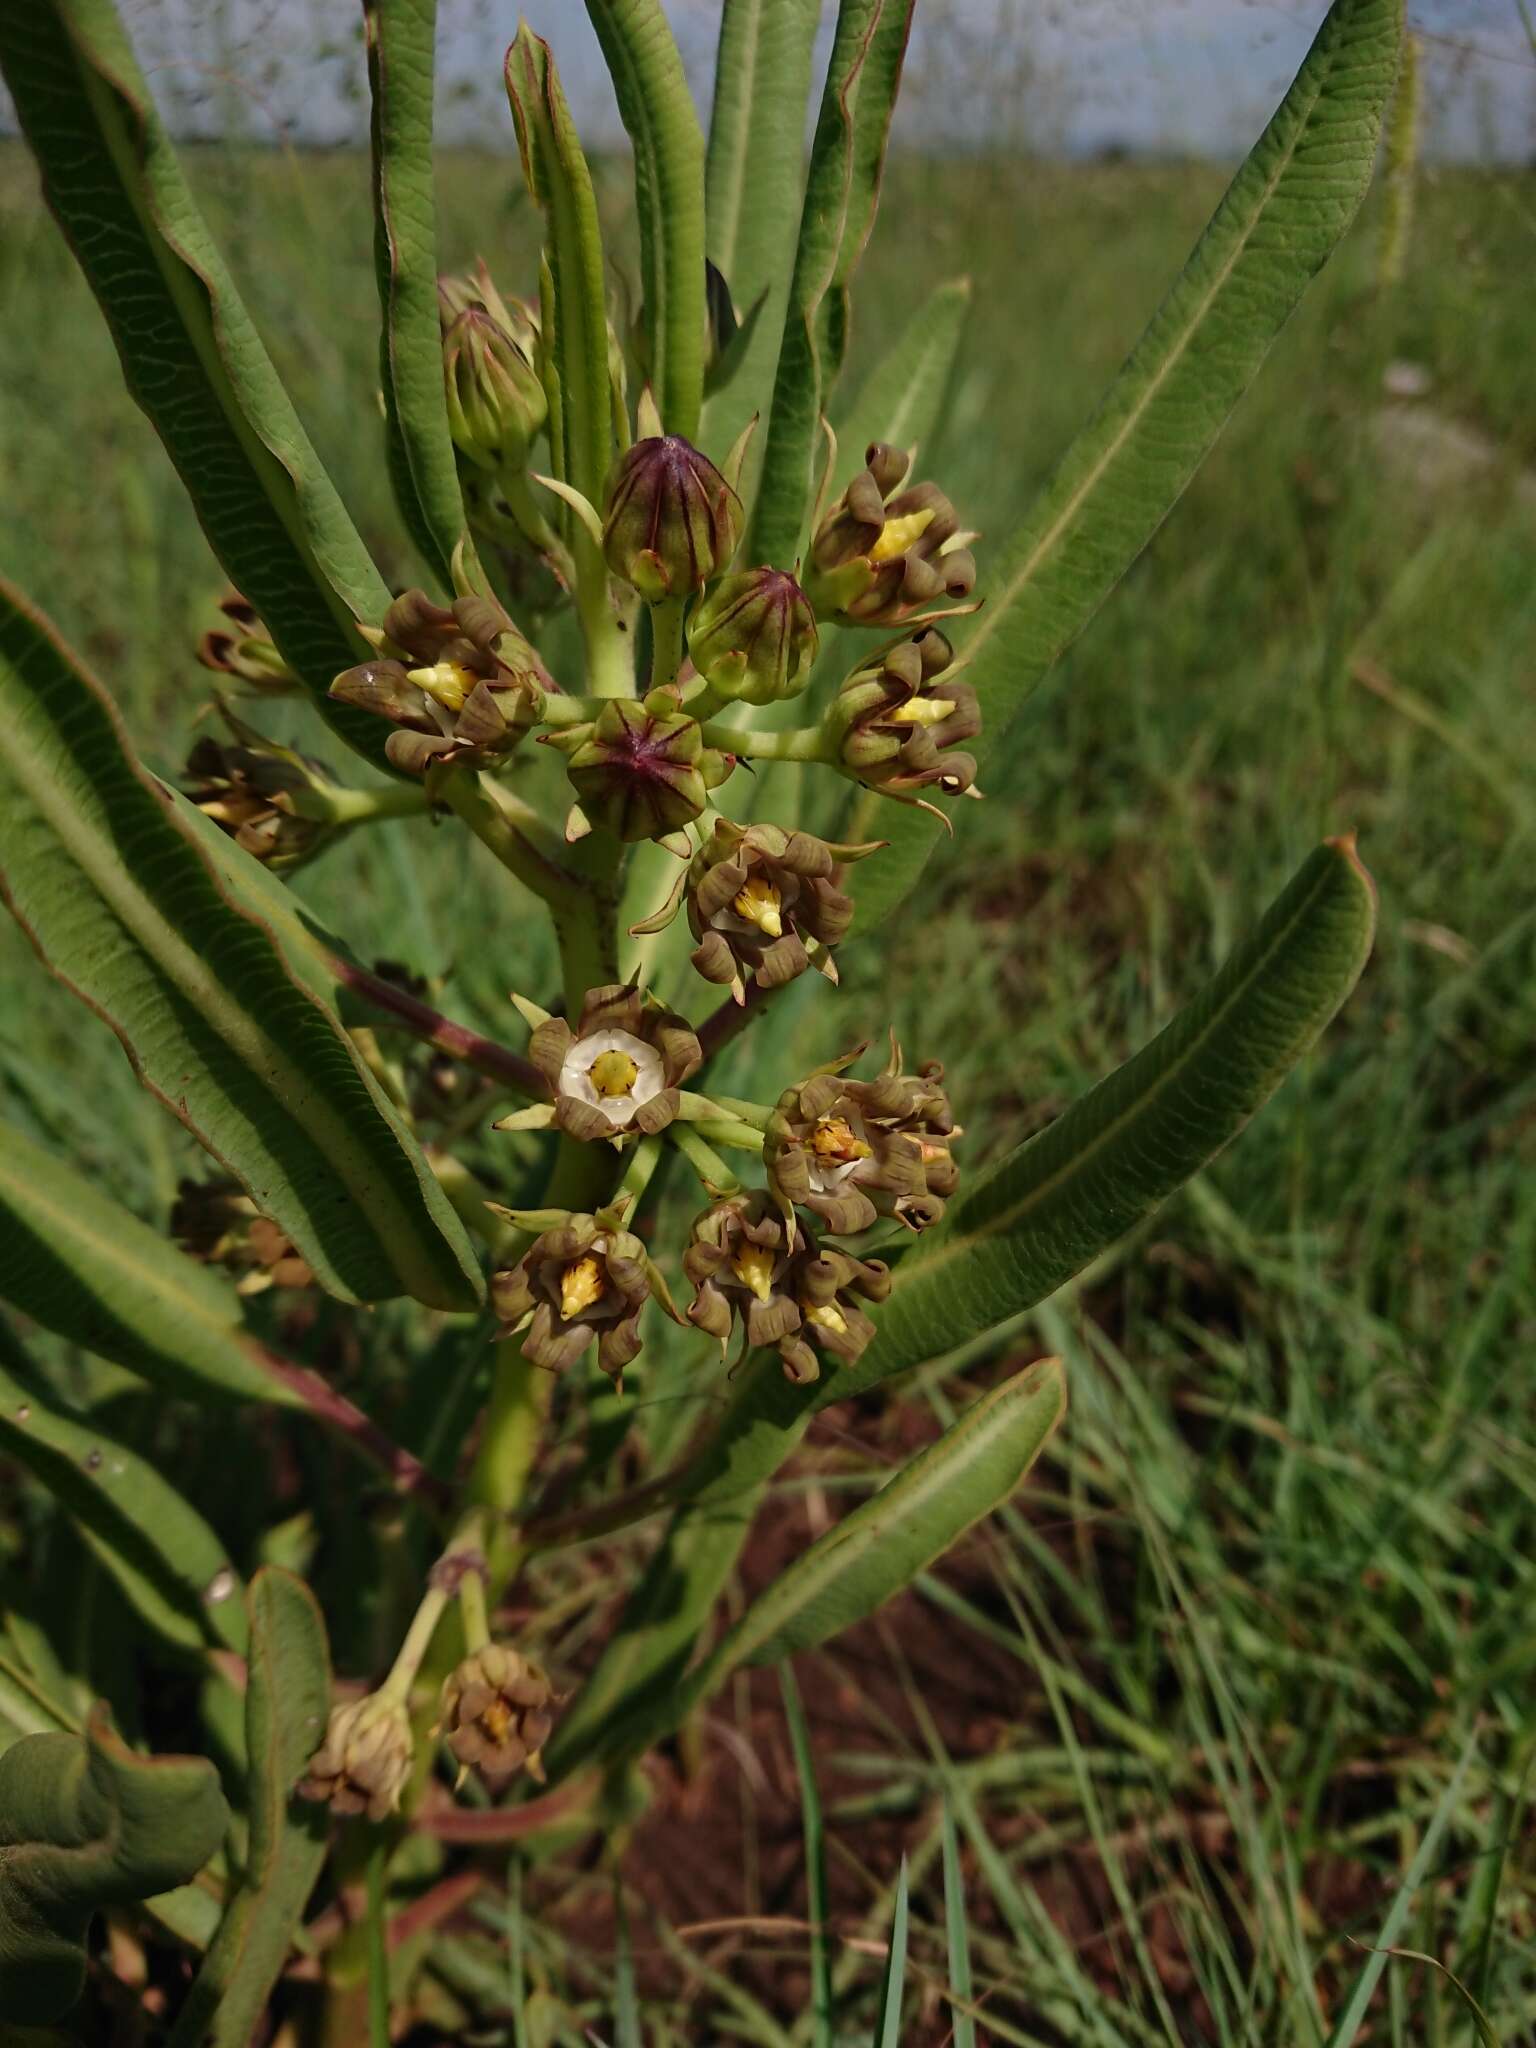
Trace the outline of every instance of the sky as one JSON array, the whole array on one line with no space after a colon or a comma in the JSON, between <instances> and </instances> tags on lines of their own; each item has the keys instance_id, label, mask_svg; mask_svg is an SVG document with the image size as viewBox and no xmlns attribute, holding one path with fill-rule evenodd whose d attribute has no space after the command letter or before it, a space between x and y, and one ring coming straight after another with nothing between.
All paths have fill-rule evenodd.
<instances>
[{"instance_id":1,"label":"sky","mask_svg":"<svg viewBox=\"0 0 1536 2048\"><path fill-rule=\"evenodd\" d=\"M1229 157L1250 143L1294 73L1325 10L1325 0L919 0L897 140L909 146L946 148L979 139L1075 156L1107 149ZM153 85L180 131L331 142L360 141L365 133L357 0L121 0ZM1427 147L1438 156L1536 162L1536 52L1522 20L1522 0L1410 0L1410 18L1424 36ZM439 0L441 128L477 141L510 140L510 124L499 88L499 59L523 12L551 44L585 136L596 144L621 136L612 95L582 0ZM669 0L669 10L702 111L707 109L720 0Z\"/></svg>"}]
</instances>

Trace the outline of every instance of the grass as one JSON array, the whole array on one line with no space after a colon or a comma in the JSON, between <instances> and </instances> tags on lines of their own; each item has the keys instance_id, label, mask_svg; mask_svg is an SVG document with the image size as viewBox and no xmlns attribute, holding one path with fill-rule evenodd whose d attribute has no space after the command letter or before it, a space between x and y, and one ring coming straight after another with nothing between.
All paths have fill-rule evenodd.
<instances>
[{"instance_id":1,"label":"grass","mask_svg":"<svg viewBox=\"0 0 1536 2048\"><path fill-rule=\"evenodd\" d=\"M912 1857L908 2041L946 2038L943 1812L956 1819L982 2038L1033 2043L1462 2044L1480 2037L1455 1982L1398 1958L1358 2011L1350 1996L1396 1900L1394 1945L1454 1970L1507 2048L1536 2036L1536 1879L1526 1777L1536 1748L1536 1468L1529 1369L1536 1275L1536 777L1536 375L1524 285L1536 258L1536 178L1444 172L1425 178L1404 282L1378 296L1370 210L1178 512L988 768L988 791L884 944L847 950L842 1004L790 1012L807 1059L893 1024L913 1050L945 1057L974 1160L1014 1142L1132 1050L1192 991L1319 834L1356 828L1383 899L1378 955L1342 1021L1251 1132L1122 1256L959 1368L970 1379L1048 1347L1069 1359L1073 1408L1048 1469L964 1554L916 1588L874 1644L896 1691L872 1694L867 1636L800 1662L835 1887L835 2039L871 2039L880 1969L861 1946L889 1925L897 1841ZM1206 170L898 163L864 278L854 364L869 359L926 282L969 271L977 312L931 467L976 525L1006 533L1136 334L1220 191ZM120 388L100 323L10 148L0 154L1 568L33 592L105 675L148 759L173 769L203 694L190 650L221 584L163 456ZM320 448L391 577L411 573L388 505L369 396L374 343L366 169L357 159L195 158L210 212ZM411 821L330 856L299 887L368 949L446 978L445 1006L506 1036L505 988L539 988L546 967L475 854ZM111 1037L41 975L11 928L0 931L0 1111L81 1160L142 1213L163 1219L187 1148L132 1082ZM798 1938L676 1936L635 1861L624 1867L650 2039L823 2039L770 1980L805 1965ZM607 1874L559 1866L561 1908L528 1926L529 2039L614 2034ZM926 1373L885 1413L817 1433L777 1511L794 1528L952 1409L954 1379ZM448 160L443 177L447 251L525 284L529 226L508 160ZM719 1916L794 1912L795 1882L764 1868L778 1721L738 1690L736 1736L768 1761L726 1776L748 1850ZM620 1543L551 1566L537 1584L558 1660L577 1665L637 1554ZM628 1467L661 1462L693 1412L675 1375L641 1390ZM932 1642L960 1674L986 1671L1011 1708L969 1734L920 1662ZM452 2007L504 1926L490 1906L437 1987ZM1429 373L1427 398L1387 399L1383 372L1403 360ZM865 1696L834 1740L816 1703ZM702 1729L683 1767L725 1739Z\"/></svg>"}]
</instances>

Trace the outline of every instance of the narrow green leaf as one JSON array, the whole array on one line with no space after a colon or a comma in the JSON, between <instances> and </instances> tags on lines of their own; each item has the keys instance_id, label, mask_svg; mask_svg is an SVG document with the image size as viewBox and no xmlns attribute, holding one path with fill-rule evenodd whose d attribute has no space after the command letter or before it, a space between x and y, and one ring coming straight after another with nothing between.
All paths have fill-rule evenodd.
<instances>
[{"instance_id":1,"label":"narrow green leaf","mask_svg":"<svg viewBox=\"0 0 1536 2048\"><path fill-rule=\"evenodd\" d=\"M804 179L804 138L813 46L820 10L819 0L725 0L721 18L706 165L706 246L708 256L726 280L738 310L762 305L730 385L711 395L705 406L701 438L705 448L721 460L753 416L765 409L771 394L775 356L782 332ZM743 477L743 496L750 503L756 480L759 437L753 437Z\"/></svg>"},{"instance_id":2,"label":"narrow green leaf","mask_svg":"<svg viewBox=\"0 0 1536 2048\"><path fill-rule=\"evenodd\" d=\"M54 1158L10 1126L0 1126L0 1297L38 1324L172 1392L196 1399L295 1401L295 1396L244 1353L238 1299L221 1275L186 1257L80 1173Z\"/></svg>"},{"instance_id":3,"label":"narrow green leaf","mask_svg":"<svg viewBox=\"0 0 1536 2048\"><path fill-rule=\"evenodd\" d=\"M448 421L437 288L436 215L432 152L437 0L365 0L364 15L371 99L371 144L375 222L375 261L383 319L380 361L390 471L403 515L419 546L445 586L452 587L452 559L461 540L473 557Z\"/></svg>"},{"instance_id":4,"label":"narrow green leaf","mask_svg":"<svg viewBox=\"0 0 1536 2048\"><path fill-rule=\"evenodd\" d=\"M59 2019L78 1998L86 1972L85 1938L92 1915L105 1906L146 1899L189 1881L217 1848L229 1818L213 1766L201 1757L143 1757L128 1749L112 1729L105 1706L96 1708L84 1736L60 1733L33 1734L14 1744L0 1760L0 2009L11 2024L45 2025Z\"/></svg>"},{"instance_id":5,"label":"narrow green leaf","mask_svg":"<svg viewBox=\"0 0 1536 2048\"><path fill-rule=\"evenodd\" d=\"M87 1417L70 1412L35 1372L0 1368L0 1444L11 1458L31 1472L78 1525L81 1535L145 1622L168 1641L191 1652L220 1644L244 1654L246 1635L239 1580L226 1551L204 1519L151 1463Z\"/></svg>"},{"instance_id":6,"label":"narrow green leaf","mask_svg":"<svg viewBox=\"0 0 1536 2048\"><path fill-rule=\"evenodd\" d=\"M587 0L587 7L611 74L621 115L633 146L650 382L666 433L696 439L702 401L706 334L704 144L682 62L659 0Z\"/></svg>"},{"instance_id":7,"label":"narrow green leaf","mask_svg":"<svg viewBox=\"0 0 1536 2048\"><path fill-rule=\"evenodd\" d=\"M0 760L0 891L49 967L115 1029L142 1080L246 1186L259 1208L285 1228L324 1285L344 1298L374 1299L406 1292L433 1306L464 1308L479 1298L481 1276L468 1240L413 1140L322 1002L294 977L266 926L230 899L199 844L129 753L109 698L19 594L0 584L0 702L8 740Z\"/></svg>"},{"instance_id":8,"label":"narrow green leaf","mask_svg":"<svg viewBox=\"0 0 1536 2048\"><path fill-rule=\"evenodd\" d=\"M756 1599L710 1658L711 1691L739 1665L773 1663L815 1646L875 1610L949 1549L971 1525L1010 1499L1063 1415L1067 1388L1059 1359L1046 1359L1030 1367L976 1400L940 1437L800 1555Z\"/></svg>"},{"instance_id":9,"label":"narrow green leaf","mask_svg":"<svg viewBox=\"0 0 1536 2048\"><path fill-rule=\"evenodd\" d=\"M834 414L842 471L850 473L862 463L867 445L878 440L906 449L922 446L932 434L941 415L970 306L971 286L969 278L959 278L937 286L874 366L847 407Z\"/></svg>"},{"instance_id":10,"label":"narrow green leaf","mask_svg":"<svg viewBox=\"0 0 1536 2048\"><path fill-rule=\"evenodd\" d=\"M44 193L112 327L130 392L148 415L172 456L216 555L265 621L283 655L307 684L323 716L355 749L384 766L382 722L327 697L333 675L368 654L353 622L380 618L390 596L318 460L199 215L111 0L38 0L36 5L0 8L0 66L43 180Z\"/></svg>"},{"instance_id":11,"label":"narrow green leaf","mask_svg":"<svg viewBox=\"0 0 1536 2048\"><path fill-rule=\"evenodd\" d=\"M1403 0L1335 0L1291 89L1235 178L1180 276L1094 415L1077 437L1022 529L997 557L982 556L981 608L969 630L957 634L969 679L978 689L986 726L977 753L984 760L1033 690L1139 555L1198 468L1304 291L1344 233L1368 188L1385 106L1393 89L1401 40ZM935 826L925 815L864 792L854 800L839 836L891 842L859 879L857 932L867 934L906 897L936 843Z\"/></svg>"},{"instance_id":12,"label":"narrow green leaf","mask_svg":"<svg viewBox=\"0 0 1536 2048\"><path fill-rule=\"evenodd\" d=\"M1352 990L1371 949L1375 893L1349 842L1331 841L1317 849L1199 997L1141 1052L951 1203L941 1224L916 1254L901 1262L871 1348L851 1371L830 1377L825 1390L839 1399L959 1344L1046 1298L1167 1198L1232 1140L1316 1039Z\"/></svg>"},{"instance_id":13,"label":"narrow green leaf","mask_svg":"<svg viewBox=\"0 0 1536 2048\"><path fill-rule=\"evenodd\" d=\"M527 189L545 217L550 294L544 338L556 387L551 393L551 438L554 473L600 507L603 501L612 447L607 321L601 232L591 176L549 48L523 22L506 58L505 76ZM602 575L601 558L583 524L567 512L564 520L579 562L589 575Z\"/></svg>"},{"instance_id":14,"label":"narrow green leaf","mask_svg":"<svg viewBox=\"0 0 1536 2048\"><path fill-rule=\"evenodd\" d=\"M873 2039L873 2048L900 2048L900 2029L909 1929L909 1884L907 1860L903 1855L893 1911L891 1932Z\"/></svg>"},{"instance_id":15,"label":"narrow green leaf","mask_svg":"<svg viewBox=\"0 0 1536 2048\"><path fill-rule=\"evenodd\" d=\"M250 1646L246 1725L250 1772L248 1787L249 1846L245 1870L172 2033L168 2048L246 2048L261 2018L326 1855L325 1809L294 1802L293 1789L324 1733L331 1679L324 1624L314 1598L302 1581L278 1567L267 1567L255 1575L248 1593Z\"/></svg>"},{"instance_id":16,"label":"narrow green leaf","mask_svg":"<svg viewBox=\"0 0 1536 2048\"><path fill-rule=\"evenodd\" d=\"M960 1861L958 1835L952 1801L947 1791L942 1816L942 1849L950 2012L952 2027L952 2048L976 2048L976 2028L971 2006L975 1994L969 1946L967 1915Z\"/></svg>"},{"instance_id":17,"label":"narrow green leaf","mask_svg":"<svg viewBox=\"0 0 1536 2048\"><path fill-rule=\"evenodd\" d=\"M782 1697L799 1782L806 1867L807 1902L810 1925L810 1953L812 2048L834 2048L832 2001L833 1995L829 1941L829 1897L824 1822L808 1726L792 1668L786 1661L780 1671Z\"/></svg>"},{"instance_id":18,"label":"narrow green leaf","mask_svg":"<svg viewBox=\"0 0 1536 2048\"><path fill-rule=\"evenodd\" d=\"M786 566L799 559L821 419L846 350L850 283L873 223L889 130L909 33L913 0L842 0L812 151L763 455L761 479L747 551L749 560Z\"/></svg>"}]
</instances>

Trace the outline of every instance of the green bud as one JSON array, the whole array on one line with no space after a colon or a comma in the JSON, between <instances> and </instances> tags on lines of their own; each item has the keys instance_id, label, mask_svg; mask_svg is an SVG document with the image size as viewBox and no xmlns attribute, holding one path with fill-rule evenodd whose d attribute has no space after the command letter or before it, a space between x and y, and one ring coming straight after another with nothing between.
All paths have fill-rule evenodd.
<instances>
[{"instance_id":1,"label":"green bud","mask_svg":"<svg viewBox=\"0 0 1536 2048\"><path fill-rule=\"evenodd\" d=\"M719 695L759 705L792 698L806 688L819 643L814 612L794 576L767 566L724 577L694 609L687 626L688 651L696 669Z\"/></svg>"},{"instance_id":2,"label":"green bud","mask_svg":"<svg viewBox=\"0 0 1536 2048\"><path fill-rule=\"evenodd\" d=\"M235 678L244 689L254 694L276 696L295 694L302 686L298 676L281 656L253 606L239 592L229 591L218 603L227 623L203 633L195 656L205 668Z\"/></svg>"},{"instance_id":3,"label":"green bud","mask_svg":"<svg viewBox=\"0 0 1536 2048\"><path fill-rule=\"evenodd\" d=\"M534 363L538 337L532 321L519 305L512 314L517 327L508 329L484 305L470 304L452 318L444 330L444 370L450 434L461 455L479 470L518 475L528 466L530 445L546 423L547 395Z\"/></svg>"},{"instance_id":4,"label":"green bud","mask_svg":"<svg viewBox=\"0 0 1536 2048\"><path fill-rule=\"evenodd\" d=\"M567 773L587 817L627 842L660 838L697 818L706 806L709 791L729 774L735 761L704 745L699 724L676 709L676 698L662 690L642 701L619 697L606 702L595 719L545 736L545 742L568 753Z\"/></svg>"},{"instance_id":5,"label":"green bud","mask_svg":"<svg viewBox=\"0 0 1536 2048\"><path fill-rule=\"evenodd\" d=\"M609 485L604 523L604 552L611 571L652 603L697 592L725 570L740 538L744 514L738 496L712 462L680 436L654 436L636 442L622 458Z\"/></svg>"}]
</instances>

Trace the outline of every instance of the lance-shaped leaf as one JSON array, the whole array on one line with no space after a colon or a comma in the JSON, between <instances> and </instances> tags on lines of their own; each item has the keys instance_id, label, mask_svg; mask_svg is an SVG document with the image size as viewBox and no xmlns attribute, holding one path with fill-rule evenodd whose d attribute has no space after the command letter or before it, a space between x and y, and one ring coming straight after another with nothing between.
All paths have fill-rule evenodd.
<instances>
[{"instance_id":1,"label":"lance-shaped leaf","mask_svg":"<svg viewBox=\"0 0 1536 2048\"><path fill-rule=\"evenodd\" d=\"M747 556L752 561L788 566L800 556L821 417L846 350L850 282L873 223L889 130L909 32L913 0L842 0L812 151Z\"/></svg>"},{"instance_id":2,"label":"lance-shaped leaf","mask_svg":"<svg viewBox=\"0 0 1536 2048\"><path fill-rule=\"evenodd\" d=\"M1231 1140L1307 1051L1350 993L1369 955L1374 927L1374 891L1350 841L1330 841L1319 847L1198 998L1136 1056L950 1203L935 1234L898 1267L891 1296L880 1308L876 1339L857 1365L834 1381L839 1398L958 1345L1046 1298L1163 1202Z\"/></svg>"},{"instance_id":3,"label":"lance-shaped leaf","mask_svg":"<svg viewBox=\"0 0 1536 2048\"><path fill-rule=\"evenodd\" d=\"M549 48L523 23L506 57L505 76L527 188L546 219L543 345L550 388L550 434L555 475L584 495L595 506L602 506L612 446L607 324L601 232L591 176ZM583 522L568 513L565 518L583 578L603 577L601 554Z\"/></svg>"},{"instance_id":4,"label":"lance-shaped leaf","mask_svg":"<svg viewBox=\"0 0 1536 2048\"><path fill-rule=\"evenodd\" d=\"M437 285L436 214L432 153L437 0L365 0L364 16L371 98L371 140L375 226L375 261L383 318L380 361L390 473L399 505L415 539L445 585L452 586L452 555L462 540L471 553L446 404Z\"/></svg>"},{"instance_id":5,"label":"lance-shaped leaf","mask_svg":"<svg viewBox=\"0 0 1536 2048\"><path fill-rule=\"evenodd\" d=\"M981 610L961 640L961 657L980 696L985 728L975 752L984 758L1034 689L1145 547L1201 463L1291 312L1349 224L1369 185L1383 114L1393 88L1401 39L1403 0L1336 0L1290 90L1235 178L1177 282L1014 540L993 559L982 553ZM891 842L860 882L856 933L869 933L909 892L936 842L934 824L922 814L864 792L852 805L838 836Z\"/></svg>"},{"instance_id":6,"label":"lance-shaped leaf","mask_svg":"<svg viewBox=\"0 0 1536 2048\"><path fill-rule=\"evenodd\" d=\"M697 437L702 397L706 330L704 144L681 60L660 0L586 0L612 78L621 115L633 146L649 376L665 431L692 440Z\"/></svg>"},{"instance_id":7,"label":"lance-shaped leaf","mask_svg":"<svg viewBox=\"0 0 1536 2048\"><path fill-rule=\"evenodd\" d=\"M237 1298L224 1278L183 1255L74 1168L60 1162L10 1126L0 1126L0 1297L38 1324L168 1390L191 1397L292 1402L296 1397L246 1353Z\"/></svg>"},{"instance_id":8,"label":"lance-shaped leaf","mask_svg":"<svg viewBox=\"0 0 1536 2048\"><path fill-rule=\"evenodd\" d=\"M132 758L106 694L18 594L0 584L0 707L7 738L0 756L0 892L50 967L115 1029L142 1080L244 1184L260 1210L282 1225L325 1286L344 1298L374 1299L406 1292L431 1305L462 1309L479 1298L480 1274L464 1232L414 1141L319 998L294 978L266 926L232 902L194 837Z\"/></svg>"},{"instance_id":9,"label":"lance-shaped leaf","mask_svg":"<svg viewBox=\"0 0 1536 2048\"><path fill-rule=\"evenodd\" d=\"M175 463L216 555L264 620L283 655L310 689L323 716L356 749L384 766L382 722L327 697L332 677L368 654L352 622L380 618L390 596L317 458L199 214L111 0L38 0L36 5L0 8L0 65L54 211L111 326L129 389L154 424Z\"/></svg>"},{"instance_id":10,"label":"lance-shaped leaf","mask_svg":"<svg viewBox=\"0 0 1536 2048\"><path fill-rule=\"evenodd\" d=\"M327 1833L324 1809L295 1802L293 1788L324 1734L330 1687L329 1659L323 1620L312 1594L300 1579L278 1567L257 1572L249 1590L250 1646L246 1708L249 1840L245 1869L172 2034L169 2048L246 2048L259 2023L324 1859Z\"/></svg>"},{"instance_id":11,"label":"lance-shaped leaf","mask_svg":"<svg viewBox=\"0 0 1536 2048\"><path fill-rule=\"evenodd\" d=\"M851 471L863 462L866 446L877 441L908 449L924 444L940 419L970 306L971 286L967 277L940 284L916 311L866 377L848 407L834 415L842 470Z\"/></svg>"},{"instance_id":12,"label":"lance-shaped leaf","mask_svg":"<svg viewBox=\"0 0 1536 2048\"><path fill-rule=\"evenodd\" d=\"M146 1899L188 1882L217 1848L229 1818L212 1764L193 1757L146 1758L128 1749L112 1729L105 1705L94 1711L85 1734L39 1733L15 1743L0 1760L0 2010L12 2024L46 2025L60 2018L80 1995L86 1968L85 1938L92 1915L103 1907Z\"/></svg>"},{"instance_id":13,"label":"lance-shaped leaf","mask_svg":"<svg viewBox=\"0 0 1536 2048\"><path fill-rule=\"evenodd\" d=\"M1150 1046L951 1204L930 1248L898 1265L890 1298L876 1310L877 1336L861 1360L808 1387L790 1385L770 1357L752 1366L690 1478L688 1495L642 1577L612 1642L560 1725L547 1753L552 1769L564 1772L602 1751L655 1739L659 1709L680 1684L695 1639L733 1566L765 1488L816 1412L1004 1321L1053 1292L1167 1198L1232 1139L1308 1048L1351 991L1369 953L1374 923L1373 889L1349 842L1331 842L1318 849L1205 990Z\"/></svg>"},{"instance_id":14,"label":"lance-shaped leaf","mask_svg":"<svg viewBox=\"0 0 1536 2048\"><path fill-rule=\"evenodd\" d=\"M76 1523L84 1539L144 1621L170 1643L192 1652L220 1644L242 1654L247 1643L239 1580L226 1551L203 1518L153 1464L88 1417L69 1412L36 1373L15 1360L11 1369L0 1363L0 1444L8 1456L31 1472Z\"/></svg>"},{"instance_id":15,"label":"lance-shaped leaf","mask_svg":"<svg viewBox=\"0 0 1536 2048\"><path fill-rule=\"evenodd\" d=\"M727 283L738 311L762 305L731 382L706 400L702 438L705 449L721 460L753 416L766 408L772 387L774 362L781 337L802 192L804 137L813 45L820 12L819 0L726 0L721 17L706 164L706 246L708 256ZM754 436L743 473L743 496L750 503L760 451Z\"/></svg>"}]
</instances>

